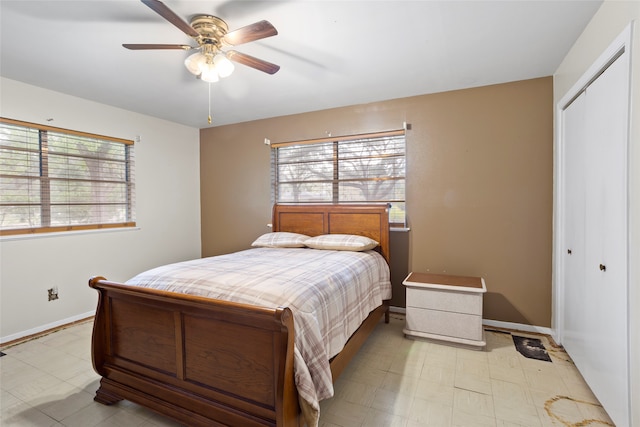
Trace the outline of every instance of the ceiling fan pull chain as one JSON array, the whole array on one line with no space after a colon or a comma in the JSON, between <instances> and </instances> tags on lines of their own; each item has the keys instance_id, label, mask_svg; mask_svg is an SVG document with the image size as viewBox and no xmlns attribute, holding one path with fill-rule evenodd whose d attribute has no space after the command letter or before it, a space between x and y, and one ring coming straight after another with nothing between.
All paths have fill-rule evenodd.
<instances>
[{"instance_id":1,"label":"ceiling fan pull chain","mask_svg":"<svg viewBox=\"0 0 640 427\"><path fill-rule=\"evenodd\" d=\"M211 83L208 83L208 103L209 107L208 116L208 122L210 125L212 121L211 116Z\"/></svg>"}]
</instances>

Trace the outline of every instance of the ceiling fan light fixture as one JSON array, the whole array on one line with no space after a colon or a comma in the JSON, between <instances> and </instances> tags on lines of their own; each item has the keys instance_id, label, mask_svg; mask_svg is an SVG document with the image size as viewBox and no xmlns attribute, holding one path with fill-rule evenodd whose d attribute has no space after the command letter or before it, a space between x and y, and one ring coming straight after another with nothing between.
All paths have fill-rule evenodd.
<instances>
[{"instance_id":1,"label":"ceiling fan light fixture","mask_svg":"<svg viewBox=\"0 0 640 427\"><path fill-rule=\"evenodd\" d=\"M219 75L214 64L204 64L203 68L202 66L202 71L200 75L201 80L202 80L209 83L213 83L219 81Z\"/></svg>"},{"instance_id":2,"label":"ceiling fan light fixture","mask_svg":"<svg viewBox=\"0 0 640 427\"><path fill-rule=\"evenodd\" d=\"M188 70L190 72L195 75L200 75L203 69L206 64L207 60L206 56L200 52L198 52L193 54L186 58L184 62L185 66Z\"/></svg>"},{"instance_id":3,"label":"ceiling fan light fixture","mask_svg":"<svg viewBox=\"0 0 640 427\"><path fill-rule=\"evenodd\" d=\"M218 53L213 60L213 64L218 73L220 77L225 78L232 74L235 68L232 62L228 59L224 53Z\"/></svg>"}]
</instances>

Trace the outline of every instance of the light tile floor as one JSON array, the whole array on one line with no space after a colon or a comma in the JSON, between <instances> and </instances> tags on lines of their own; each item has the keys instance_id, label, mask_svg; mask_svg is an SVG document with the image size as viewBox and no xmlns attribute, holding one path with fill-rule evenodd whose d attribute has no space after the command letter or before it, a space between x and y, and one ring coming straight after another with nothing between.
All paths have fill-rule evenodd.
<instances>
[{"instance_id":1,"label":"light tile floor","mask_svg":"<svg viewBox=\"0 0 640 427\"><path fill-rule=\"evenodd\" d=\"M487 347L484 352L403 338L404 317L393 313L390 325L381 323L336 383L334 398L321 402L321 427L432 426L442 427L451 426L554 426L613 425L566 354L543 337L543 342L551 355L552 363L525 358L516 351L511 336L507 333L487 331ZM102 426L179 426L174 422L132 403L124 401L109 407L92 401L99 379L92 369L90 355L91 322L85 322L30 341L2 349L6 355L0 358L1 413L0 426Z\"/></svg>"}]
</instances>

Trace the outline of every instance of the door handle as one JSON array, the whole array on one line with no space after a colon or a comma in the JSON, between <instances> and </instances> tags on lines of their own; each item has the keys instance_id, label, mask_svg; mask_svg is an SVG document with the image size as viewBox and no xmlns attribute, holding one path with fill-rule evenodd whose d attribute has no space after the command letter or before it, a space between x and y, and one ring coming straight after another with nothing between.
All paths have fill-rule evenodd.
<instances>
[{"instance_id":1,"label":"door handle","mask_svg":"<svg viewBox=\"0 0 640 427\"><path fill-rule=\"evenodd\" d=\"M604 272L605 270L606 272L606 265L600 264L599 267L600 270Z\"/></svg>"},{"instance_id":2,"label":"door handle","mask_svg":"<svg viewBox=\"0 0 640 427\"><path fill-rule=\"evenodd\" d=\"M572 254L572 250L570 249L568 249L567 252L570 256Z\"/></svg>"}]
</instances>

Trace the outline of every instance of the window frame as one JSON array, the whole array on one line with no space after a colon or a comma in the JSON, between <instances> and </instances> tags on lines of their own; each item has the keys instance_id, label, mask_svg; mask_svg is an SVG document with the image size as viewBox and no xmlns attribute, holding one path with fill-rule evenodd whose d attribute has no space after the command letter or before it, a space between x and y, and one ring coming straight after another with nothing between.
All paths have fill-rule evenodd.
<instances>
[{"instance_id":1,"label":"window frame","mask_svg":"<svg viewBox=\"0 0 640 427\"><path fill-rule=\"evenodd\" d=\"M32 235L42 233L50 233L136 227L135 210L134 140L125 139L27 122L8 118L0 117L0 127L5 128L5 125L24 128L25 132L37 131L39 142L37 150L26 146L22 148L11 148L12 151L30 152L37 155L40 163L39 175L20 175L4 174L0 170L0 179L21 177L38 181L41 185L39 202L13 203L1 203L0 206L19 206L23 205L40 206L40 225L20 228L0 228L0 236ZM103 159L96 157L85 157L97 161L99 165L108 162L123 162L125 181L82 179L68 177L53 177L49 172L49 160L48 139L49 133L70 137L87 138L102 143L115 143L124 145L123 160ZM51 225L51 219L52 207L57 206L98 205L95 199L85 203L71 202L59 204L52 203L49 185L52 180L63 182L117 183L125 186L125 199L120 204L126 205L125 221L115 222L82 223L71 218L68 224L62 225ZM78 155L56 153L56 157L71 159L84 157Z\"/></svg>"},{"instance_id":2,"label":"window frame","mask_svg":"<svg viewBox=\"0 0 640 427\"><path fill-rule=\"evenodd\" d=\"M372 133L311 139L307 140L271 143L271 198L273 203L317 204L322 203L345 204L388 203L391 207L394 203L403 205L402 221L393 221L392 212L390 208L390 225L394 227L406 227L407 222L406 213L406 129L399 129ZM350 178L340 179L339 172L340 162L347 162L351 159L339 157L340 145L362 140L373 140L402 136L404 147L402 155L404 161L404 168L403 175L386 178ZM286 163L280 162L278 149L288 147L310 145L314 144L332 144L333 155L332 160L333 179L290 181L291 182L280 181L278 166ZM403 199L391 199L364 201L340 201L340 184L352 181L380 181L383 180L402 180L404 184ZM331 201L304 201L288 202L279 200L279 185L284 182L293 184L319 182L331 183Z\"/></svg>"}]
</instances>

